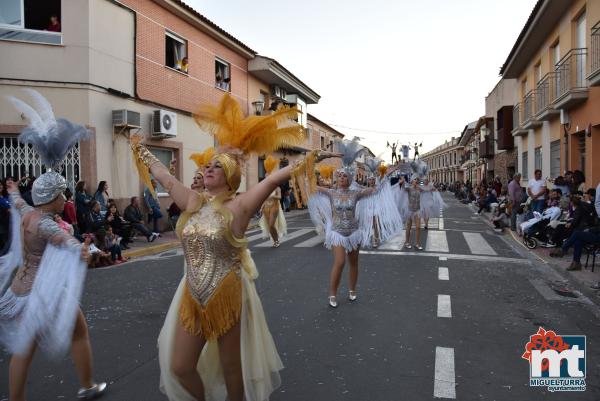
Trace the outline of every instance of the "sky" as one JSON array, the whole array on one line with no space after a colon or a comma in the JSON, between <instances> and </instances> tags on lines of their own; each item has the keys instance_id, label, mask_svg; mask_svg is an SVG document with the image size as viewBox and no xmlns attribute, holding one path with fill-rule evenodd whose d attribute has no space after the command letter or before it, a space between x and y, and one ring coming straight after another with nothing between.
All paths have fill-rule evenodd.
<instances>
[{"instance_id":1,"label":"sky","mask_svg":"<svg viewBox=\"0 0 600 401\"><path fill-rule=\"evenodd\" d=\"M398 141L402 144L424 143L420 153L430 150L454 136L459 136L465 125L485 115L485 98L500 79L499 70L506 59L537 0L357 0L249 1L183 0L189 5L261 55L275 59L321 96L318 104L308 106L308 112L342 132L349 138L356 136L377 155L381 154L389 162L391 154L385 143Z\"/></svg>"}]
</instances>

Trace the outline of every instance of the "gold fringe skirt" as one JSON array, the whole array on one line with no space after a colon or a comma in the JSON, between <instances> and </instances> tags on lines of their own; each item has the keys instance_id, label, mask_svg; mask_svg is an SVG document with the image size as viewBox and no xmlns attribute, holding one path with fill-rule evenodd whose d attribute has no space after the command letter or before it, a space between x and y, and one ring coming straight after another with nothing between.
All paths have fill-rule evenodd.
<instances>
[{"instance_id":1,"label":"gold fringe skirt","mask_svg":"<svg viewBox=\"0 0 600 401\"><path fill-rule=\"evenodd\" d=\"M207 341L217 339L228 332L240 319L242 304L242 293L241 280L239 272L233 271L227 274L213 294L206 305L202 306L198 301L193 298L186 283L179 309L179 318L180 322L187 332L192 335L197 336L202 334Z\"/></svg>"}]
</instances>

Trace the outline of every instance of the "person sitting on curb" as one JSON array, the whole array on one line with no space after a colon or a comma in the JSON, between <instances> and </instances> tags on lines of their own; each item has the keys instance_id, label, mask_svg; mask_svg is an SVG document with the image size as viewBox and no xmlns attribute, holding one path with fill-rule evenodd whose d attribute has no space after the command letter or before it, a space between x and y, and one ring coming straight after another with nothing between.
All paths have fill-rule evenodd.
<instances>
[{"instance_id":1,"label":"person sitting on curb","mask_svg":"<svg viewBox=\"0 0 600 401\"><path fill-rule=\"evenodd\" d=\"M152 233L143 223L143 215L140 209L139 202L139 198L135 196L131 198L130 205L125 208L124 215L125 220L129 221L132 227L136 230L143 234L147 238L148 242L153 242L158 236L158 234Z\"/></svg>"}]
</instances>

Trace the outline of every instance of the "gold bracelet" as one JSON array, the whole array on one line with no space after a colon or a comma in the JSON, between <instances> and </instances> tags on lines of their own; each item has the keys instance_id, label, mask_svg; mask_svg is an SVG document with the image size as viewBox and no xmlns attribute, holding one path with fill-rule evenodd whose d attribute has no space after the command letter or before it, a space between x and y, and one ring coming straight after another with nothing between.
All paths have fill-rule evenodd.
<instances>
[{"instance_id":1,"label":"gold bracelet","mask_svg":"<svg viewBox=\"0 0 600 401\"><path fill-rule=\"evenodd\" d=\"M153 166L153 165L157 163L162 163L156 157L156 156L149 151L146 147L139 143L137 143L132 145L132 149L139 160L145 165L149 168Z\"/></svg>"}]
</instances>

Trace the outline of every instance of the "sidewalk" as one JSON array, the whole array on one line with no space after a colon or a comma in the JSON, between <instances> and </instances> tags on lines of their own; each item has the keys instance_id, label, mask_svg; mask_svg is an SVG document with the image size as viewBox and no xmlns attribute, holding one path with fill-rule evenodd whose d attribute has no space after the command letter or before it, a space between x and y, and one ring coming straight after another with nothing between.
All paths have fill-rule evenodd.
<instances>
[{"instance_id":1,"label":"sidewalk","mask_svg":"<svg viewBox=\"0 0 600 401\"><path fill-rule=\"evenodd\" d=\"M150 243L145 237L138 235L132 244L130 244L131 249L123 251L123 256L131 260L142 257L156 254L182 246L174 231L168 231L161 234L161 237ZM286 218L293 218L307 213L307 210L293 210L285 213ZM248 227L248 230L254 229L258 227L258 219L252 218Z\"/></svg>"},{"instance_id":2,"label":"sidewalk","mask_svg":"<svg viewBox=\"0 0 600 401\"><path fill-rule=\"evenodd\" d=\"M502 235L507 235L513 239L516 243L528 252L534 255L542 262L552 267L563 274L572 279L577 283L582 286L588 291L593 291L590 286L600 281L600 255L596 259L595 272L591 272L592 266L592 257L590 256L588 268L585 268L586 253L583 253L581 261L583 266L581 271L566 271L567 267L571 264L572 258L572 249L562 258L552 258L549 253L559 248L548 248L538 247L535 249L529 249L524 245L521 237L514 232L507 228ZM491 213L483 213L479 216L493 229L493 225L490 220ZM475 208L472 204L468 204L469 208L475 212Z\"/></svg>"}]
</instances>

